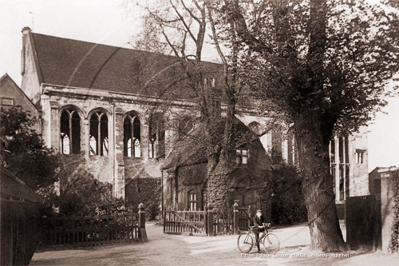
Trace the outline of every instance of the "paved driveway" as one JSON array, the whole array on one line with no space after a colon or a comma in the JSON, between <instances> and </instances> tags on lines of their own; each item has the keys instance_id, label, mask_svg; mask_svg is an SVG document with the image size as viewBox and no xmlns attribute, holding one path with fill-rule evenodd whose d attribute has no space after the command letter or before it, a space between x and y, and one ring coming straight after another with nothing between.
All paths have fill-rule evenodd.
<instances>
[{"instance_id":1,"label":"paved driveway","mask_svg":"<svg viewBox=\"0 0 399 266\"><path fill-rule=\"evenodd\" d=\"M305 225L288 227L283 229L277 229L273 231L280 238L282 247L280 255L270 258L264 253L259 254L250 252L246 257L241 255L236 245L237 236L220 236L216 237L173 235L166 235L162 233L162 227L154 224L147 224L147 233L149 241L145 243L136 242L131 244L125 244L105 246L100 247L60 251L48 251L35 253L30 265L94 265L201 265L324 265L399 265L399 257L392 257L378 253L370 253L359 255L352 254L348 257L340 258L319 258L311 255L308 248L310 242L308 229Z\"/></svg>"}]
</instances>

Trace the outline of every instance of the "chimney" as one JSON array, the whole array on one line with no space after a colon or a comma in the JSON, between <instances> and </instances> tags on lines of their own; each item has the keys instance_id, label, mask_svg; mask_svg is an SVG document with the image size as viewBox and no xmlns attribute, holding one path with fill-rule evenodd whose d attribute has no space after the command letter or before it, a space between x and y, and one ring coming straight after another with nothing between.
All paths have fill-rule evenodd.
<instances>
[{"instance_id":1,"label":"chimney","mask_svg":"<svg viewBox=\"0 0 399 266\"><path fill-rule=\"evenodd\" d=\"M24 27L22 30L22 34L23 34L22 38L22 42L21 59L21 75L23 76L25 72L26 64L26 50L28 35L30 34L31 30L29 27Z\"/></svg>"}]
</instances>

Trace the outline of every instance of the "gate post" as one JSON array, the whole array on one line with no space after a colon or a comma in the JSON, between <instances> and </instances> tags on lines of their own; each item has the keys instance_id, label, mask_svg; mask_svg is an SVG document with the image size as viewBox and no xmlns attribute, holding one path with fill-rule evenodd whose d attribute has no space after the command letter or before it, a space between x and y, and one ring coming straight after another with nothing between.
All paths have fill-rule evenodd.
<instances>
[{"instance_id":1,"label":"gate post","mask_svg":"<svg viewBox=\"0 0 399 266\"><path fill-rule=\"evenodd\" d=\"M142 203L140 203L139 206L139 213L138 211L139 217L139 228L145 228L145 205Z\"/></svg>"},{"instance_id":2,"label":"gate post","mask_svg":"<svg viewBox=\"0 0 399 266\"><path fill-rule=\"evenodd\" d=\"M233 206L233 233L234 235L238 235L238 205L236 201Z\"/></svg>"},{"instance_id":3,"label":"gate post","mask_svg":"<svg viewBox=\"0 0 399 266\"><path fill-rule=\"evenodd\" d=\"M208 216L207 225L208 231L207 229L208 235L209 236L214 236L213 224L214 216L213 205L209 204L208 205Z\"/></svg>"},{"instance_id":4,"label":"gate post","mask_svg":"<svg viewBox=\"0 0 399 266\"><path fill-rule=\"evenodd\" d=\"M143 242L147 242L148 240L145 227L145 222L146 216L145 211L145 207L143 203L140 203L139 206L139 213L138 211L139 217L138 232L139 240L140 238Z\"/></svg>"}]
</instances>

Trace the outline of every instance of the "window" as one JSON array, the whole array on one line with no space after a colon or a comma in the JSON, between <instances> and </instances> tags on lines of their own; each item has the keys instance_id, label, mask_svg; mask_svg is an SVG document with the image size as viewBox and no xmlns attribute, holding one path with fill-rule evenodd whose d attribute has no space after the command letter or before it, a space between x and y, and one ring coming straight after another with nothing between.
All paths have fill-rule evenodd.
<instances>
[{"instance_id":1,"label":"window","mask_svg":"<svg viewBox=\"0 0 399 266\"><path fill-rule=\"evenodd\" d=\"M364 154L366 151L367 150L356 149L356 163L359 164L363 164L364 160Z\"/></svg>"},{"instance_id":2,"label":"window","mask_svg":"<svg viewBox=\"0 0 399 266\"><path fill-rule=\"evenodd\" d=\"M80 154L80 118L77 112L74 108L69 108L61 111L60 126L60 152L63 154Z\"/></svg>"},{"instance_id":3,"label":"window","mask_svg":"<svg viewBox=\"0 0 399 266\"><path fill-rule=\"evenodd\" d=\"M350 168L349 145L349 140L347 136L337 137L330 142L330 172L333 177L333 190L336 195L336 199L342 201L347 199L350 195ZM338 187L337 189L336 184Z\"/></svg>"},{"instance_id":4,"label":"window","mask_svg":"<svg viewBox=\"0 0 399 266\"><path fill-rule=\"evenodd\" d=\"M140 121L136 112L130 112L126 117L124 121L124 156L136 158L140 158L141 156L140 133Z\"/></svg>"},{"instance_id":5,"label":"window","mask_svg":"<svg viewBox=\"0 0 399 266\"><path fill-rule=\"evenodd\" d=\"M204 85L206 86L215 87L216 85L216 79L214 78L204 78Z\"/></svg>"},{"instance_id":6,"label":"window","mask_svg":"<svg viewBox=\"0 0 399 266\"><path fill-rule=\"evenodd\" d=\"M108 120L107 116L104 112L100 111L96 111L91 115L90 122L90 155L94 155L107 156L109 151L108 130Z\"/></svg>"},{"instance_id":7,"label":"window","mask_svg":"<svg viewBox=\"0 0 399 266\"><path fill-rule=\"evenodd\" d=\"M189 192L189 210L192 211L196 211L197 209L197 194L193 192Z\"/></svg>"},{"instance_id":8,"label":"window","mask_svg":"<svg viewBox=\"0 0 399 266\"><path fill-rule=\"evenodd\" d=\"M287 140L287 162L290 164L294 164L297 156L296 155L295 141L295 137L292 135L288 135Z\"/></svg>"},{"instance_id":9,"label":"window","mask_svg":"<svg viewBox=\"0 0 399 266\"><path fill-rule=\"evenodd\" d=\"M249 154L249 150L247 149L236 149L236 164L239 165L247 165L248 163Z\"/></svg>"},{"instance_id":10,"label":"window","mask_svg":"<svg viewBox=\"0 0 399 266\"><path fill-rule=\"evenodd\" d=\"M332 175L333 179L333 191L335 195L336 193L336 171L335 154L335 142L334 137L330 142L330 174Z\"/></svg>"},{"instance_id":11,"label":"window","mask_svg":"<svg viewBox=\"0 0 399 266\"><path fill-rule=\"evenodd\" d=\"M282 160L282 139L283 139L281 131L277 129L273 129L271 133L272 150L271 151L272 161L275 163L280 163Z\"/></svg>"},{"instance_id":12,"label":"window","mask_svg":"<svg viewBox=\"0 0 399 266\"><path fill-rule=\"evenodd\" d=\"M150 119L150 127L149 132L150 130L149 139L150 144L149 151L149 158L158 158L164 156L165 152L165 131L163 118L162 114L158 113L153 115L152 115Z\"/></svg>"}]
</instances>

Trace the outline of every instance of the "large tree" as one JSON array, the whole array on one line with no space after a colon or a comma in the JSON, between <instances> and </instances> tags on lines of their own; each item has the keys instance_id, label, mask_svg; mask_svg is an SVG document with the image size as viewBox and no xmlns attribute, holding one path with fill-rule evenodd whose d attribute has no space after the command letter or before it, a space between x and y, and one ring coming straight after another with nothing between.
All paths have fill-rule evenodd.
<instances>
[{"instance_id":1,"label":"large tree","mask_svg":"<svg viewBox=\"0 0 399 266\"><path fill-rule=\"evenodd\" d=\"M232 135L235 130L233 121L236 108L242 96L243 84L239 78L238 63L238 58L241 51L241 46L237 39L236 23L227 16L217 17L220 6L210 1L159 0L161 1L153 1L142 7L146 12L144 18L144 29L135 41L134 48L145 49L154 52L170 53L177 58L187 85L194 93L196 106L193 110L199 117L200 122L206 124L205 137L207 143L208 173L207 187L208 201L218 207L225 207L228 202L229 173L234 169L232 156L235 156L232 144ZM210 53L209 49L220 60L218 65L203 62L203 53ZM216 76L217 81L214 87L214 81L208 78ZM218 129L222 123L224 127L223 134ZM159 88L165 92L169 87ZM221 105L223 106L223 117Z\"/></svg>"},{"instance_id":2,"label":"large tree","mask_svg":"<svg viewBox=\"0 0 399 266\"><path fill-rule=\"evenodd\" d=\"M4 141L1 148L1 164L13 172L29 186L36 191L41 188L46 187L56 182L55 171L58 166L57 157L52 149L45 146L41 137L32 127L39 120L31 117L30 113L24 110L20 106L7 109L1 109L0 125L1 123L0 136Z\"/></svg>"},{"instance_id":3,"label":"large tree","mask_svg":"<svg viewBox=\"0 0 399 266\"><path fill-rule=\"evenodd\" d=\"M309 1L269 0L240 3L236 0L226 1L222 11L234 20L242 43L251 52L240 61L254 96L258 101L260 108L271 113L278 113L291 126L294 133L299 162L303 177L302 183L308 215L308 219L311 237L311 249L327 252L347 249L340 230L336 211L332 177L329 165L329 142L335 134L344 134L358 130L360 126L366 125L386 103L385 98L390 92L384 89L387 83L398 70L399 42L398 25L398 16L395 11L376 6L370 6L364 1L313 0Z\"/></svg>"}]
</instances>

